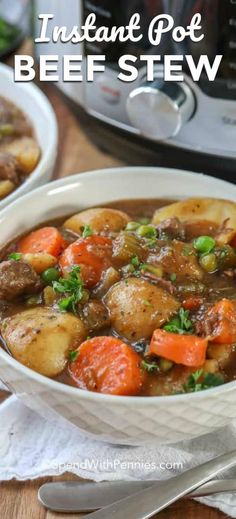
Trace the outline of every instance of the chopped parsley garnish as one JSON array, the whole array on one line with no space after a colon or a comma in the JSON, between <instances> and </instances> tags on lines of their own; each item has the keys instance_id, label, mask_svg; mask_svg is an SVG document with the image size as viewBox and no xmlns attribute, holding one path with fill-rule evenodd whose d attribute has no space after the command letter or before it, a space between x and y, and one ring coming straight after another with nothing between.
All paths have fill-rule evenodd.
<instances>
[{"instance_id":1,"label":"chopped parsley garnish","mask_svg":"<svg viewBox=\"0 0 236 519\"><path fill-rule=\"evenodd\" d=\"M184 246L182 250L181 255L185 256L189 256L193 254L194 254L194 250L193 250L192 246L191 246L185 245L187 246Z\"/></svg>"},{"instance_id":2,"label":"chopped parsley garnish","mask_svg":"<svg viewBox=\"0 0 236 519\"><path fill-rule=\"evenodd\" d=\"M83 297L84 293L83 286L83 282L80 275L80 266L74 266L69 274L67 278L59 278L59 280L53 282L53 288L55 292L66 296L58 302L58 306L61 311L71 311L76 313L76 305L80 302Z\"/></svg>"},{"instance_id":3,"label":"chopped parsley garnish","mask_svg":"<svg viewBox=\"0 0 236 519\"><path fill-rule=\"evenodd\" d=\"M138 257L136 256L134 256L131 260L131 265L136 268L134 269L136 270L133 275L138 276L140 276L141 271L153 273L156 277L162 277L162 268L157 266L157 267L147 263L141 263Z\"/></svg>"},{"instance_id":4,"label":"chopped parsley garnish","mask_svg":"<svg viewBox=\"0 0 236 519\"><path fill-rule=\"evenodd\" d=\"M172 273L171 275L170 273L170 280L173 282L175 282L177 278L177 277L176 273Z\"/></svg>"},{"instance_id":5,"label":"chopped parsley garnish","mask_svg":"<svg viewBox=\"0 0 236 519\"><path fill-rule=\"evenodd\" d=\"M179 312L179 316L181 325L181 329L182 328L187 331L191 330L193 327L191 320L189 318L189 311L182 308L180 308Z\"/></svg>"},{"instance_id":6,"label":"chopped parsley garnish","mask_svg":"<svg viewBox=\"0 0 236 519\"><path fill-rule=\"evenodd\" d=\"M93 235L94 234L92 229L89 225L85 225L83 228L82 237L85 238L86 238Z\"/></svg>"},{"instance_id":7,"label":"chopped parsley garnish","mask_svg":"<svg viewBox=\"0 0 236 519\"><path fill-rule=\"evenodd\" d=\"M186 384L184 384L183 388L184 392L188 393L201 391L221 385L224 383L224 376L219 373L204 373L204 369L200 369L190 375L188 379Z\"/></svg>"},{"instance_id":8,"label":"chopped parsley garnish","mask_svg":"<svg viewBox=\"0 0 236 519\"><path fill-rule=\"evenodd\" d=\"M164 330L170 332L170 333L183 334L192 334L193 332L193 326L192 322L189 318L189 311L182 308L180 308L180 309L177 316L172 319L168 324L163 327Z\"/></svg>"},{"instance_id":9,"label":"chopped parsley garnish","mask_svg":"<svg viewBox=\"0 0 236 519\"><path fill-rule=\"evenodd\" d=\"M131 264L138 270L143 270L147 269L148 265L145 263L141 263L138 257L139 256L134 256L131 260Z\"/></svg>"},{"instance_id":10,"label":"chopped parsley garnish","mask_svg":"<svg viewBox=\"0 0 236 519\"><path fill-rule=\"evenodd\" d=\"M76 350L74 351L70 351L69 354L69 360L72 362L76 360L79 353L80 352Z\"/></svg>"},{"instance_id":11,"label":"chopped parsley garnish","mask_svg":"<svg viewBox=\"0 0 236 519\"><path fill-rule=\"evenodd\" d=\"M69 296L71 297L61 299L58 303L58 308L63 312L69 311L73 311L75 314L76 312L74 300L74 298L73 296Z\"/></svg>"},{"instance_id":12,"label":"chopped parsley garnish","mask_svg":"<svg viewBox=\"0 0 236 519\"><path fill-rule=\"evenodd\" d=\"M159 367L158 364L150 362L143 360L142 360L141 364L141 368L146 371L150 373L157 371L159 371Z\"/></svg>"},{"instance_id":13,"label":"chopped parsley garnish","mask_svg":"<svg viewBox=\"0 0 236 519\"><path fill-rule=\"evenodd\" d=\"M17 252L14 252L8 255L8 259L16 261L20 261L22 257L22 254Z\"/></svg>"},{"instance_id":14,"label":"chopped parsley garnish","mask_svg":"<svg viewBox=\"0 0 236 519\"><path fill-rule=\"evenodd\" d=\"M139 268L140 266L140 262L138 256L134 256L131 260L131 263L134 267Z\"/></svg>"},{"instance_id":15,"label":"chopped parsley garnish","mask_svg":"<svg viewBox=\"0 0 236 519\"><path fill-rule=\"evenodd\" d=\"M143 303L144 305L148 307L153 308L153 304L149 301L145 299L144 298Z\"/></svg>"},{"instance_id":16,"label":"chopped parsley garnish","mask_svg":"<svg viewBox=\"0 0 236 519\"><path fill-rule=\"evenodd\" d=\"M157 239L155 238L150 238L146 240L146 244L145 245L150 249L156 248L157 246Z\"/></svg>"},{"instance_id":17,"label":"chopped parsley garnish","mask_svg":"<svg viewBox=\"0 0 236 519\"><path fill-rule=\"evenodd\" d=\"M229 249L226 247L224 247L220 250L219 255L220 259L224 259L229 253Z\"/></svg>"}]
</instances>

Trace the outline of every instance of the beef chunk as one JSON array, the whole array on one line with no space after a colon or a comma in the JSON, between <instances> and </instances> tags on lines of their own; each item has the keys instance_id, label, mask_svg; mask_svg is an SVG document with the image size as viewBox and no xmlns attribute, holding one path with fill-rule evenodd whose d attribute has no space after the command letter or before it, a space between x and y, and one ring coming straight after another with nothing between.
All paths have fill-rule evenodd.
<instances>
[{"instance_id":1,"label":"beef chunk","mask_svg":"<svg viewBox=\"0 0 236 519\"><path fill-rule=\"evenodd\" d=\"M8 153L1 153L0 151L0 180L9 180L13 182L16 186L19 182L19 177L20 173L19 169L19 164L15 157Z\"/></svg>"},{"instance_id":2,"label":"beef chunk","mask_svg":"<svg viewBox=\"0 0 236 519\"><path fill-rule=\"evenodd\" d=\"M172 239L177 238L183 240L185 239L185 225L177 218L173 217L166 220L165 220L159 224L157 228L158 228L160 238L164 237L162 236L167 236Z\"/></svg>"},{"instance_id":3,"label":"beef chunk","mask_svg":"<svg viewBox=\"0 0 236 519\"><path fill-rule=\"evenodd\" d=\"M90 331L96 331L106 327L110 326L110 322L108 312L102 301L96 300L92 300L85 304L82 308L81 317L85 324L87 329Z\"/></svg>"},{"instance_id":4,"label":"beef chunk","mask_svg":"<svg viewBox=\"0 0 236 519\"><path fill-rule=\"evenodd\" d=\"M154 284L166 290L171 294L173 294L176 292L176 288L171 281L158 277L154 274L150 272L146 271L142 271L141 275L142 277L143 278L149 280Z\"/></svg>"},{"instance_id":5,"label":"beef chunk","mask_svg":"<svg viewBox=\"0 0 236 519\"><path fill-rule=\"evenodd\" d=\"M162 246L159 250L151 252L147 259L147 263L158 266L162 266L163 270L165 274L176 274L180 277L186 279L186 278L200 281L203 278L204 272L199 264L195 249L193 247L191 244L187 244L178 240L173 240L170 244L166 244Z\"/></svg>"},{"instance_id":6,"label":"beef chunk","mask_svg":"<svg viewBox=\"0 0 236 519\"><path fill-rule=\"evenodd\" d=\"M12 107L13 105L6 100L6 99L1 96L0 97L0 123L3 124L11 123L12 121Z\"/></svg>"},{"instance_id":7,"label":"beef chunk","mask_svg":"<svg viewBox=\"0 0 236 519\"><path fill-rule=\"evenodd\" d=\"M41 282L40 278L37 274L29 264L23 261L16 261L10 260L8 261L3 261L0 265L0 299L9 301L13 300L22 295L28 295L36 293L40 290L41 286Z\"/></svg>"},{"instance_id":8,"label":"beef chunk","mask_svg":"<svg viewBox=\"0 0 236 519\"><path fill-rule=\"evenodd\" d=\"M30 122L23 112L14 104L4 98L4 97L0 96L0 139L1 137L1 126L7 125L11 127L11 135L19 135L19 136L23 135L31 137L33 133L32 127ZM7 136L3 132L2 138L8 138L9 134Z\"/></svg>"}]
</instances>

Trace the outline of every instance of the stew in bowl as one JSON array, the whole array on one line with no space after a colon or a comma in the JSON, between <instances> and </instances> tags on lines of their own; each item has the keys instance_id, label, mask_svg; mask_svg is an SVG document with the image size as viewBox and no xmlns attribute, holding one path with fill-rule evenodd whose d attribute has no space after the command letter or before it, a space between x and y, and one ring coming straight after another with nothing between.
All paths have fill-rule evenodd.
<instances>
[{"instance_id":1,"label":"stew in bowl","mask_svg":"<svg viewBox=\"0 0 236 519\"><path fill-rule=\"evenodd\" d=\"M170 203L164 200L126 200L88 209L63 219L49 221L9 244L1 251L0 274L0 327L2 347L19 362L43 375L84 390L114 395L149 396L169 395L196 392L217 386L235 379L236 372L236 204L230 201L199 198Z\"/></svg>"},{"instance_id":2,"label":"stew in bowl","mask_svg":"<svg viewBox=\"0 0 236 519\"><path fill-rule=\"evenodd\" d=\"M34 134L34 130L27 116L13 103L0 95L0 202L19 187L35 169L39 162L41 154L40 148Z\"/></svg>"}]
</instances>

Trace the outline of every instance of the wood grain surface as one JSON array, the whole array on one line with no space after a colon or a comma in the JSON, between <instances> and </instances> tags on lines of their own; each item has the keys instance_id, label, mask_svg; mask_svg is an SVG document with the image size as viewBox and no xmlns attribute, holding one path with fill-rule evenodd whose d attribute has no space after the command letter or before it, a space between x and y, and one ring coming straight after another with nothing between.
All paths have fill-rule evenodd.
<instances>
[{"instance_id":1,"label":"wood grain surface","mask_svg":"<svg viewBox=\"0 0 236 519\"><path fill-rule=\"evenodd\" d=\"M45 85L43 89L51 101L57 116L59 128L59 143L58 158L54 173L54 178L58 178L84 171L100 168L114 167L122 164L117 160L97 149L87 138L80 126L80 122L75 117L62 96L53 86ZM0 483L0 519L69 519L73 519L85 516L81 515L72 515L56 514L46 510L37 502L37 492L40 485L47 481L54 480L73 480L80 479L69 474L59 478L49 478L39 479L32 481L21 482L15 481ZM226 516L214 509L206 507L191 500L186 500L177 503L168 509L159 514L155 518L162 519L225 519ZM31 49L30 42L19 52L25 54L29 53ZM0 392L0 401L8 396L6 393Z\"/></svg>"}]
</instances>

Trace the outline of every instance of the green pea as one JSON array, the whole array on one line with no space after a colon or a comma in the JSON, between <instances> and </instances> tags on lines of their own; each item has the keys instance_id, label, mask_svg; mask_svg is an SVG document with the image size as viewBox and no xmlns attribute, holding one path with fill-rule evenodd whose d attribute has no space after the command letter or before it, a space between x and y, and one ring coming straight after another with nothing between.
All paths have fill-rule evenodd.
<instances>
[{"instance_id":1,"label":"green pea","mask_svg":"<svg viewBox=\"0 0 236 519\"><path fill-rule=\"evenodd\" d=\"M216 256L214 253L209 253L211 254L203 255L200 259L200 264L206 272L210 273L215 272L218 268L218 264Z\"/></svg>"},{"instance_id":2,"label":"green pea","mask_svg":"<svg viewBox=\"0 0 236 519\"><path fill-rule=\"evenodd\" d=\"M139 228L141 224L137 222L133 221L131 221L127 224L126 229L128 231L135 231Z\"/></svg>"},{"instance_id":3,"label":"green pea","mask_svg":"<svg viewBox=\"0 0 236 519\"><path fill-rule=\"evenodd\" d=\"M58 280L60 276L59 271L55 268L49 268L42 273L42 278L45 283L49 284L53 282Z\"/></svg>"},{"instance_id":4,"label":"green pea","mask_svg":"<svg viewBox=\"0 0 236 519\"><path fill-rule=\"evenodd\" d=\"M215 240L212 237L208 236L201 236L197 238L196 238L193 243L195 249L202 254L207 254L209 253L215 248L216 244Z\"/></svg>"},{"instance_id":5,"label":"green pea","mask_svg":"<svg viewBox=\"0 0 236 519\"><path fill-rule=\"evenodd\" d=\"M151 218L145 217L141 218L139 220L140 225L147 225L151 222Z\"/></svg>"},{"instance_id":6,"label":"green pea","mask_svg":"<svg viewBox=\"0 0 236 519\"><path fill-rule=\"evenodd\" d=\"M137 230L137 234L142 237L154 238L157 236L157 232L155 228L156 227L154 227L150 225L141 225Z\"/></svg>"}]
</instances>

